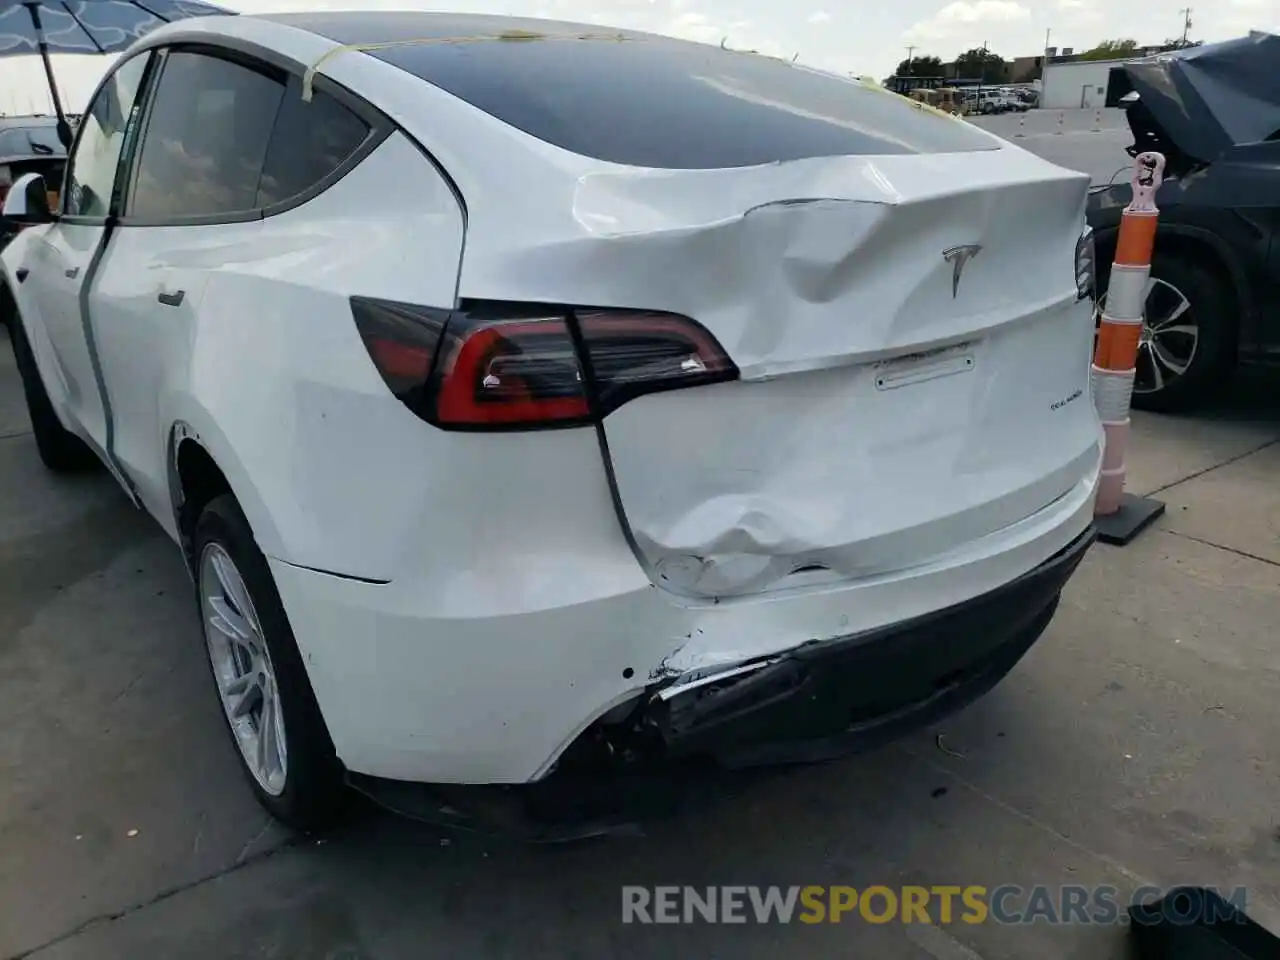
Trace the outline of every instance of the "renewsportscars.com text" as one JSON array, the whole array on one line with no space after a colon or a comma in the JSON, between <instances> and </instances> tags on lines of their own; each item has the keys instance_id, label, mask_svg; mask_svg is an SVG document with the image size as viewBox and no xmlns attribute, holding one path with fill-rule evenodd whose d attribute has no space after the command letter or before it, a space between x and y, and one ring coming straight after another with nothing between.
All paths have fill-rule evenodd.
<instances>
[{"instance_id":1,"label":"renewsportscars.com text","mask_svg":"<svg viewBox=\"0 0 1280 960\"><path fill-rule=\"evenodd\" d=\"M1128 922L1128 906L1161 899L1167 891L1154 887L1139 887L1126 899L1115 886L1031 886L1003 885L998 887L947 885L890 887L877 884L869 887L799 885L786 887L734 886L623 886L622 891L622 923L627 924L743 924L836 923L845 922L921 924L982 923L1017 924L1112 924ZM1221 919L1184 912L1175 900L1166 900L1163 918L1176 925ZM1236 888L1229 893L1219 893L1226 905L1244 914L1246 907L1246 888Z\"/></svg>"}]
</instances>

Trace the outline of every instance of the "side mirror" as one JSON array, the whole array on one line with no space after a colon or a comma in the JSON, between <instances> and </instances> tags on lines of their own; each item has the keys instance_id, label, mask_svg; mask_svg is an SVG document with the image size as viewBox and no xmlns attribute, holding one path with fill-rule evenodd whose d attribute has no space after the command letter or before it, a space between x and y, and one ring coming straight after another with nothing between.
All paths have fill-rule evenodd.
<instances>
[{"instance_id":1,"label":"side mirror","mask_svg":"<svg viewBox=\"0 0 1280 960\"><path fill-rule=\"evenodd\" d=\"M10 188L0 211L0 216L9 223L25 226L52 223L55 218L50 206L48 191L44 178L38 173L28 173L19 177Z\"/></svg>"}]
</instances>

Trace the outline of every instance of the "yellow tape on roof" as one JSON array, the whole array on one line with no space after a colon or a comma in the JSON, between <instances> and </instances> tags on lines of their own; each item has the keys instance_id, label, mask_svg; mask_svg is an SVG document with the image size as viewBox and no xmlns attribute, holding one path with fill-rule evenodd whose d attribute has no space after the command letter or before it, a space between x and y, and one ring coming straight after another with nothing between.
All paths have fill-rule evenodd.
<instances>
[{"instance_id":1,"label":"yellow tape on roof","mask_svg":"<svg viewBox=\"0 0 1280 960\"><path fill-rule=\"evenodd\" d=\"M897 93L885 87L878 81L871 77L859 77L855 80L863 86L899 99L905 99L910 105L919 110L928 112L957 121L966 122L963 116L946 111L932 105Z\"/></svg>"},{"instance_id":2,"label":"yellow tape on roof","mask_svg":"<svg viewBox=\"0 0 1280 960\"><path fill-rule=\"evenodd\" d=\"M433 44L460 44L486 42L527 42L551 40L573 40L577 41L600 40L619 42L637 39L616 33L550 35L518 30L510 30L498 34L455 37L437 37L358 44L340 45L328 51L312 64L304 74L302 88L302 99L308 102L312 99L314 79L323 65L340 54L348 52L366 52L397 47Z\"/></svg>"}]
</instances>

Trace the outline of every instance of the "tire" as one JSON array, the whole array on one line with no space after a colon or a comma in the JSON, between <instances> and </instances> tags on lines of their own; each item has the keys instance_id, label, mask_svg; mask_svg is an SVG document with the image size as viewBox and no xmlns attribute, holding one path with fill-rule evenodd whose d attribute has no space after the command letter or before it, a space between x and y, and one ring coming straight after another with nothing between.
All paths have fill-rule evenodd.
<instances>
[{"instance_id":1,"label":"tire","mask_svg":"<svg viewBox=\"0 0 1280 960\"><path fill-rule=\"evenodd\" d=\"M45 388L22 322L16 313L11 314L7 326L39 455L46 468L55 473L75 473L99 467L100 462L92 450L82 439L66 429L58 419Z\"/></svg>"},{"instance_id":2,"label":"tire","mask_svg":"<svg viewBox=\"0 0 1280 960\"><path fill-rule=\"evenodd\" d=\"M259 802L277 821L308 834L337 824L349 810L351 796L268 565L237 502L228 494L211 501L197 520L194 537L196 599L217 700L241 768ZM226 682L233 672L243 681L250 675L260 678L265 665L265 681L258 685L260 705L239 720L232 720L232 697L224 697L222 689L244 685ZM279 742L281 733L285 749L274 756L278 763L258 764L257 742L249 734L262 729L268 697L261 696L262 689L269 689L282 724L266 723L269 741ZM239 660L229 663L227 633L212 624L220 609L226 614L229 599L231 616L221 622L247 630L246 641L238 645ZM266 656L249 657L250 648L265 641ZM224 562L229 560L240 587L231 581ZM240 702L248 700L254 684L248 684ZM249 617L244 619L241 609L247 602Z\"/></svg>"},{"instance_id":3,"label":"tire","mask_svg":"<svg viewBox=\"0 0 1280 960\"><path fill-rule=\"evenodd\" d=\"M1144 330L1139 352L1132 403L1133 408L1155 412L1187 412L1209 399L1231 372L1237 352L1235 297L1228 275L1192 254L1155 252L1152 260L1151 279L1144 309ZM1161 322L1184 302L1185 306L1175 322ZM1175 328L1195 328L1194 336L1171 330ZM1159 325L1153 332L1150 323ZM1170 331L1162 336L1159 329Z\"/></svg>"}]
</instances>

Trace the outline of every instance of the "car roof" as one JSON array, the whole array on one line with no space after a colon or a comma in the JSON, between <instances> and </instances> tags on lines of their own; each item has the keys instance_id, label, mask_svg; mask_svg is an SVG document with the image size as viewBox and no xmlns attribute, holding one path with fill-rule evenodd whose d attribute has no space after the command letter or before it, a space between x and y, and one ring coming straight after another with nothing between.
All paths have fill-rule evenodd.
<instances>
[{"instance_id":1,"label":"car roof","mask_svg":"<svg viewBox=\"0 0 1280 960\"><path fill-rule=\"evenodd\" d=\"M318 35L344 45L361 45L379 43L401 43L419 40L490 37L503 34L528 33L548 35L571 35L585 33L608 33L650 38L654 35L596 25L500 15L415 11L383 11L323 11L296 13L260 14L253 18L286 25Z\"/></svg>"}]
</instances>

